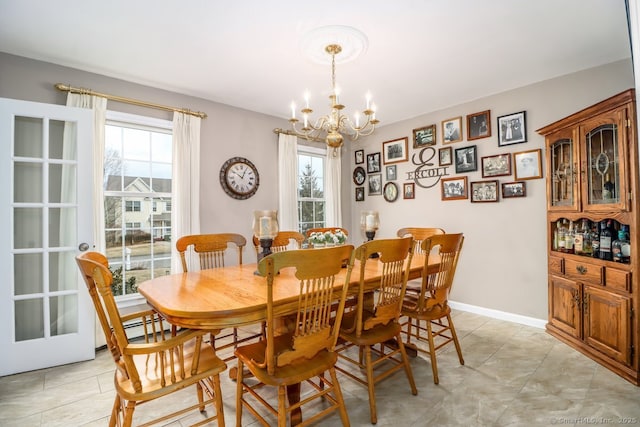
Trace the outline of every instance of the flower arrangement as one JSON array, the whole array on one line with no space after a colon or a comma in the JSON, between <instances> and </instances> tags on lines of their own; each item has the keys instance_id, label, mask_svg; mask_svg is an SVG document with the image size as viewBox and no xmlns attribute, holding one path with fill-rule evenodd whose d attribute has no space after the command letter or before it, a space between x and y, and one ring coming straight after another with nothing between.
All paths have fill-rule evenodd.
<instances>
[{"instance_id":1,"label":"flower arrangement","mask_svg":"<svg viewBox=\"0 0 640 427\"><path fill-rule=\"evenodd\" d=\"M327 245L340 245L345 243L347 239L345 233L340 230L338 230L335 232L328 231L324 232L312 232L309 236L308 241L315 247Z\"/></svg>"}]
</instances>

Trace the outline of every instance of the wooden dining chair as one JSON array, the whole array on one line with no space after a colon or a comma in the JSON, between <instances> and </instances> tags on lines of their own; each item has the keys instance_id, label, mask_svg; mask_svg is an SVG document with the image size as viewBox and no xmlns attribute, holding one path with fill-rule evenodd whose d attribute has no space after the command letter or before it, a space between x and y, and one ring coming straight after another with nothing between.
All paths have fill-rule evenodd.
<instances>
[{"instance_id":1,"label":"wooden dining chair","mask_svg":"<svg viewBox=\"0 0 640 427\"><path fill-rule=\"evenodd\" d=\"M398 229L397 233L397 237L404 237L410 235L414 238L414 254L423 254L421 246L423 240L432 236L437 235L445 234L444 230L440 228L409 227L407 227Z\"/></svg>"},{"instance_id":2,"label":"wooden dining chair","mask_svg":"<svg viewBox=\"0 0 640 427\"><path fill-rule=\"evenodd\" d=\"M235 247L237 251L237 262L240 266L243 262L243 251L246 244L246 239L242 235L233 233L220 233L216 234L208 234L188 235L180 237L176 242L176 248L180 255L183 271L187 272L196 268L201 270L208 269L221 268L225 266L225 255L230 245ZM236 347L240 343L262 337L262 333L256 333L240 338L239 337L238 328L234 328L228 333L223 332L211 335L211 344L217 350L222 350L231 347ZM193 266L189 269L190 260L188 255L191 252L197 255L197 267ZM228 338L232 338L230 342L220 345L219 342ZM224 359L229 361L233 356ZM194 264L193 259L191 263Z\"/></svg>"},{"instance_id":3,"label":"wooden dining chair","mask_svg":"<svg viewBox=\"0 0 640 427\"><path fill-rule=\"evenodd\" d=\"M401 330L399 319L409 273L409 268L413 254L412 237L393 239L382 239L370 241L357 248L355 252L355 259L359 261L360 275L357 304L355 309L344 314L339 338L344 342L337 348L341 362L352 364L366 372L366 378L340 362L335 369L368 388L371 423L377 424L377 411L374 385L399 370L404 369L413 395L417 395L417 390L407 355L401 337ZM381 271L381 278L375 292L365 292L366 271L370 264L376 264ZM347 350L358 347L357 357ZM373 253L378 253L380 258L369 258Z\"/></svg>"},{"instance_id":4,"label":"wooden dining chair","mask_svg":"<svg viewBox=\"0 0 640 427\"><path fill-rule=\"evenodd\" d=\"M333 412L338 411L343 425L348 426L349 422L343 397L334 367L338 356L334 350L338 337L350 275L353 267L353 245L343 245L330 248L311 250L294 250L274 253L262 259L259 265L260 274L265 276L267 299L267 317L266 340L239 347L235 351L238 361L236 407L236 426L241 426L242 412L245 407L265 426L272 425L255 404L260 403L273 416L277 416L277 426L286 426L287 419L299 414L302 406L320 398L324 400L319 409L310 416L306 414L303 426L313 423ZM273 301L280 282L287 281L279 286L296 286L287 279L295 275L299 297L292 299L287 315L290 321L282 334L282 311L275 312ZM311 384L312 394L305 394L303 401L298 401L302 382ZM264 385L277 387L277 406L268 399L269 394ZM335 299L339 301L339 307L334 318L330 308ZM243 368L247 368L259 383L252 379L246 380ZM349 260L346 272L339 278L335 277L345 270L341 268L345 259ZM282 270L292 270L285 279ZM329 370L330 380L323 375Z\"/></svg>"},{"instance_id":5,"label":"wooden dining chair","mask_svg":"<svg viewBox=\"0 0 640 427\"><path fill-rule=\"evenodd\" d=\"M455 345L460 364L465 365L458 339L451 316L451 310L448 304L448 296L451 289L464 239L463 234L450 234L436 235L426 239L422 243L422 250L428 253L435 248L440 258L438 270L427 275L428 259L426 257L419 294L407 293L403 304L402 315L407 317L407 321L403 323L403 331L406 336L407 346L412 346L417 350L430 355L434 383L439 384L436 355L436 351L452 341ZM428 350L411 343L412 338L428 343Z\"/></svg>"},{"instance_id":6,"label":"wooden dining chair","mask_svg":"<svg viewBox=\"0 0 640 427\"><path fill-rule=\"evenodd\" d=\"M198 425L216 420L219 426L224 426L224 418L219 376L226 368L226 364L216 356L213 348L208 345L203 345L203 335L205 331L185 330L173 336L161 328L146 336L144 342L130 342L123 325L123 318L118 309L111 288L113 277L110 271L100 260L100 254L93 252L87 252L78 256L76 260L89 292L106 339L107 345L116 365L114 380L116 395L113 406L109 426L134 426L134 411L138 405L155 399L162 398L191 386L196 389L197 403L157 418L144 424L149 425L167 421L184 413L198 409L203 415ZM172 407L178 402L182 402L182 398L171 400ZM210 403L213 413L205 413ZM207 399L203 399L206 391Z\"/></svg>"},{"instance_id":7,"label":"wooden dining chair","mask_svg":"<svg viewBox=\"0 0 640 427\"><path fill-rule=\"evenodd\" d=\"M272 243L271 250L273 253L285 251L291 249L301 249L306 236L301 233L296 231L279 231ZM253 243L257 254L259 254L262 250L259 239L254 234L253 239Z\"/></svg>"}]
</instances>

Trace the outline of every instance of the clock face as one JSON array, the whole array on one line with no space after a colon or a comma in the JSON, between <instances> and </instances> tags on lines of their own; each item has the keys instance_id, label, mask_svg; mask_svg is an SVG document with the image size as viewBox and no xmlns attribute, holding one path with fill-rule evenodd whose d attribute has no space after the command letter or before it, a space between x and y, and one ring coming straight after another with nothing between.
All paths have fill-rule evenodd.
<instances>
[{"instance_id":1,"label":"clock face","mask_svg":"<svg viewBox=\"0 0 640 427\"><path fill-rule=\"evenodd\" d=\"M237 199L246 199L254 195L258 188L259 182L259 175L256 167L247 159L239 157L235 157L226 161L223 165L220 171L220 182L225 192L230 196Z\"/></svg>"}]
</instances>

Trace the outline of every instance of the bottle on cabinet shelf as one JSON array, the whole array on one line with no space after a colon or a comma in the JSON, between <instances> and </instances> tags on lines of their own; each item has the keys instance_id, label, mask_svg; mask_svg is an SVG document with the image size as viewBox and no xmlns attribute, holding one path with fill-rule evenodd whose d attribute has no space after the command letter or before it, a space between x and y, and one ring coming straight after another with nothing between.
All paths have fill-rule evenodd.
<instances>
[{"instance_id":1,"label":"bottle on cabinet shelf","mask_svg":"<svg viewBox=\"0 0 640 427\"><path fill-rule=\"evenodd\" d=\"M600 235L598 229L598 223L594 222L592 225L590 234L592 246L592 252L591 256L594 258L599 258L600 256Z\"/></svg>"},{"instance_id":2,"label":"bottle on cabinet shelf","mask_svg":"<svg viewBox=\"0 0 640 427\"><path fill-rule=\"evenodd\" d=\"M585 256L592 256L592 235L591 230L588 219L583 218L579 226L575 236L574 243L574 253Z\"/></svg>"},{"instance_id":3,"label":"bottle on cabinet shelf","mask_svg":"<svg viewBox=\"0 0 640 427\"><path fill-rule=\"evenodd\" d=\"M569 225L565 235L565 252L570 254L574 253L574 245L575 235L573 225L573 221L569 221Z\"/></svg>"},{"instance_id":4,"label":"bottle on cabinet shelf","mask_svg":"<svg viewBox=\"0 0 640 427\"><path fill-rule=\"evenodd\" d=\"M562 223L559 219L557 225L557 250L561 252L566 252L565 247L565 241L566 229L564 224L564 220Z\"/></svg>"},{"instance_id":5,"label":"bottle on cabinet shelf","mask_svg":"<svg viewBox=\"0 0 640 427\"><path fill-rule=\"evenodd\" d=\"M618 237L612 244L612 253L613 261L624 263L630 263L630 244L628 226L626 225L622 225L618 231Z\"/></svg>"},{"instance_id":6,"label":"bottle on cabinet shelf","mask_svg":"<svg viewBox=\"0 0 640 427\"><path fill-rule=\"evenodd\" d=\"M610 180L610 176L611 175L607 174L605 176L605 180L603 184L603 200L608 200L615 199L615 184Z\"/></svg>"},{"instance_id":7,"label":"bottle on cabinet shelf","mask_svg":"<svg viewBox=\"0 0 640 427\"><path fill-rule=\"evenodd\" d=\"M600 232L599 249L600 253L600 259L612 261L613 260L612 253L612 244L614 237L614 232L611 219L607 220L604 220L600 222L601 229Z\"/></svg>"}]
</instances>

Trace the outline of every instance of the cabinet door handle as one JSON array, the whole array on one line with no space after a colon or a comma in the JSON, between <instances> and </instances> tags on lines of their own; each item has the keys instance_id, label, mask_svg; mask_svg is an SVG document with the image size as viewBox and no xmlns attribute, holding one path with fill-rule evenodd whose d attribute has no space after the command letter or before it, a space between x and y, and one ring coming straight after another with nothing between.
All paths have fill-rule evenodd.
<instances>
[{"instance_id":1,"label":"cabinet door handle","mask_svg":"<svg viewBox=\"0 0 640 427\"><path fill-rule=\"evenodd\" d=\"M583 275L587 273L587 268L581 265L577 265L579 266L576 266L576 270L578 273Z\"/></svg>"}]
</instances>

